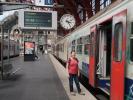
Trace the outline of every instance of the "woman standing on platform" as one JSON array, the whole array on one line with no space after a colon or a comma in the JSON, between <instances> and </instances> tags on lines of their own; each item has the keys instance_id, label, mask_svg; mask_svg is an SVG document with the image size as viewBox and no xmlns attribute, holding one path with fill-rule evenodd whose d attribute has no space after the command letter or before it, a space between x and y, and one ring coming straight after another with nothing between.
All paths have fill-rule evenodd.
<instances>
[{"instance_id":1,"label":"woman standing on platform","mask_svg":"<svg viewBox=\"0 0 133 100\"><path fill-rule=\"evenodd\" d=\"M69 82L70 92L72 95L76 95L75 94L73 90L73 79L75 81L77 89L79 94L84 94L82 93L81 92L80 86L78 78L79 74L78 61L77 57L76 59L76 55L75 51L72 51L71 54L71 56L67 62L66 69L68 70L69 76Z\"/></svg>"}]
</instances>

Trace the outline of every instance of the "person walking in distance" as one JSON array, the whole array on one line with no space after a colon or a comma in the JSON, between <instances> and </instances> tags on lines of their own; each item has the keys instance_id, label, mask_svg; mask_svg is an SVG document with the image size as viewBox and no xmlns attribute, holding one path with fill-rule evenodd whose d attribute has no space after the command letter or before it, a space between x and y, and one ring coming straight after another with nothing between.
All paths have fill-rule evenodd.
<instances>
[{"instance_id":1,"label":"person walking in distance","mask_svg":"<svg viewBox=\"0 0 133 100\"><path fill-rule=\"evenodd\" d=\"M78 78L79 74L78 61L77 57L76 59L76 55L75 51L72 51L71 53L71 57L68 59L66 67L67 70L69 75L69 82L70 92L72 95L76 95L75 94L73 90L73 81L75 81L78 92L78 93L83 95L83 92L82 94L81 90Z\"/></svg>"}]
</instances>

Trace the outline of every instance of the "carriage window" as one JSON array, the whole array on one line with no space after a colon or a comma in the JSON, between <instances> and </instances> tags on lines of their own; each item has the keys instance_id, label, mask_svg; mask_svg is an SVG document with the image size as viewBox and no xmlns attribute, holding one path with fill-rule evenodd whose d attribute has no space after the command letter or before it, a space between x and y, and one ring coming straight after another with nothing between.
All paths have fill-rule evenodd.
<instances>
[{"instance_id":1,"label":"carriage window","mask_svg":"<svg viewBox=\"0 0 133 100\"><path fill-rule=\"evenodd\" d=\"M86 35L88 36L85 36L84 40L84 44L86 44L90 43L90 35Z\"/></svg>"},{"instance_id":2,"label":"carriage window","mask_svg":"<svg viewBox=\"0 0 133 100\"><path fill-rule=\"evenodd\" d=\"M77 44L82 44L83 42L82 37L77 40Z\"/></svg>"},{"instance_id":3,"label":"carriage window","mask_svg":"<svg viewBox=\"0 0 133 100\"><path fill-rule=\"evenodd\" d=\"M91 47L90 48L90 55L93 56L94 54L95 47L94 42L95 42L94 38L95 40L94 33L95 32L92 32L90 38L91 38L90 43Z\"/></svg>"},{"instance_id":4,"label":"carriage window","mask_svg":"<svg viewBox=\"0 0 133 100\"><path fill-rule=\"evenodd\" d=\"M131 39L130 40L130 59L133 63L133 38Z\"/></svg>"},{"instance_id":5,"label":"carriage window","mask_svg":"<svg viewBox=\"0 0 133 100\"><path fill-rule=\"evenodd\" d=\"M75 46L72 46L72 51L75 51Z\"/></svg>"},{"instance_id":6,"label":"carriage window","mask_svg":"<svg viewBox=\"0 0 133 100\"><path fill-rule=\"evenodd\" d=\"M114 34L114 60L117 61L121 61L122 57L122 38L123 30L123 26L121 22L116 24L115 23Z\"/></svg>"},{"instance_id":7,"label":"carriage window","mask_svg":"<svg viewBox=\"0 0 133 100\"><path fill-rule=\"evenodd\" d=\"M76 43L76 41L74 39L72 42L72 45L75 45Z\"/></svg>"},{"instance_id":8,"label":"carriage window","mask_svg":"<svg viewBox=\"0 0 133 100\"><path fill-rule=\"evenodd\" d=\"M82 45L77 45L77 49L76 50L77 54L82 54Z\"/></svg>"},{"instance_id":9,"label":"carriage window","mask_svg":"<svg viewBox=\"0 0 133 100\"><path fill-rule=\"evenodd\" d=\"M85 44L84 47L84 54L87 55L88 55L89 45L90 44Z\"/></svg>"},{"instance_id":10,"label":"carriage window","mask_svg":"<svg viewBox=\"0 0 133 100\"><path fill-rule=\"evenodd\" d=\"M64 52L64 42L62 45L62 52Z\"/></svg>"},{"instance_id":11,"label":"carriage window","mask_svg":"<svg viewBox=\"0 0 133 100\"><path fill-rule=\"evenodd\" d=\"M133 21L131 24L131 34L133 34Z\"/></svg>"}]
</instances>

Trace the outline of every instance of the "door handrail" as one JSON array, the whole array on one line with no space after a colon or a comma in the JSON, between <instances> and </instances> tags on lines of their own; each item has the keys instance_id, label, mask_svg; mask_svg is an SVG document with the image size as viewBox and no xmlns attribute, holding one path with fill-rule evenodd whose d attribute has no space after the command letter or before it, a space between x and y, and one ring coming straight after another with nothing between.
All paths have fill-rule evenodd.
<instances>
[{"instance_id":1,"label":"door handrail","mask_svg":"<svg viewBox=\"0 0 133 100\"><path fill-rule=\"evenodd\" d=\"M99 61L96 67L97 67L97 72L95 72L99 75L103 74L102 73L102 68L100 66L101 62L102 62L104 57L102 57Z\"/></svg>"}]
</instances>

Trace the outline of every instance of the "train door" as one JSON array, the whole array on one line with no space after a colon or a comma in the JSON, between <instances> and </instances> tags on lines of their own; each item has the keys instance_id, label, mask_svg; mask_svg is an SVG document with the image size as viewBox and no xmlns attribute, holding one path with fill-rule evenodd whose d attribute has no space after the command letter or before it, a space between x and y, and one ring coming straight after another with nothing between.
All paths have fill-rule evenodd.
<instances>
[{"instance_id":1,"label":"train door","mask_svg":"<svg viewBox=\"0 0 133 100\"><path fill-rule=\"evenodd\" d=\"M110 79L111 63L111 48L112 44L111 46L112 40L112 18L110 19L106 20L108 21L103 22L98 25L99 27L98 26L99 42L98 44L100 45L98 46L99 48L99 57L97 67L97 72L96 72L98 77L97 81L98 87L101 87L99 88L105 91L109 94L110 92Z\"/></svg>"},{"instance_id":2,"label":"train door","mask_svg":"<svg viewBox=\"0 0 133 100\"><path fill-rule=\"evenodd\" d=\"M96 70L97 62L98 54L97 50L98 52L97 48L98 50L97 45L97 34L96 36L97 30L96 26L95 26L91 28L90 41L90 57L89 62L90 66L89 67L89 72L88 70L89 74L89 84L94 87L96 86Z\"/></svg>"},{"instance_id":3,"label":"train door","mask_svg":"<svg viewBox=\"0 0 133 100\"><path fill-rule=\"evenodd\" d=\"M97 74L103 77L106 77L106 46L107 40L106 35L104 30L100 30L99 33L100 37L99 42L99 60L98 65Z\"/></svg>"},{"instance_id":4,"label":"train door","mask_svg":"<svg viewBox=\"0 0 133 100\"><path fill-rule=\"evenodd\" d=\"M126 10L114 16L113 17L113 27L112 44L112 57L111 66L112 64L111 69L111 92L110 96L111 100L124 100L124 75L125 70L124 66L125 68L126 50L126 16L127 12Z\"/></svg>"},{"instance_id":5,"label":"train door","mask_svg":"<svg viewBox=\"0 0 133 100\"><path fill-rule=\"evenodd\" d=\"M0 42L0 61L1 61L1 42ZM1 41L1 40L0 40Z\"/></svg>"}]
</instances>

